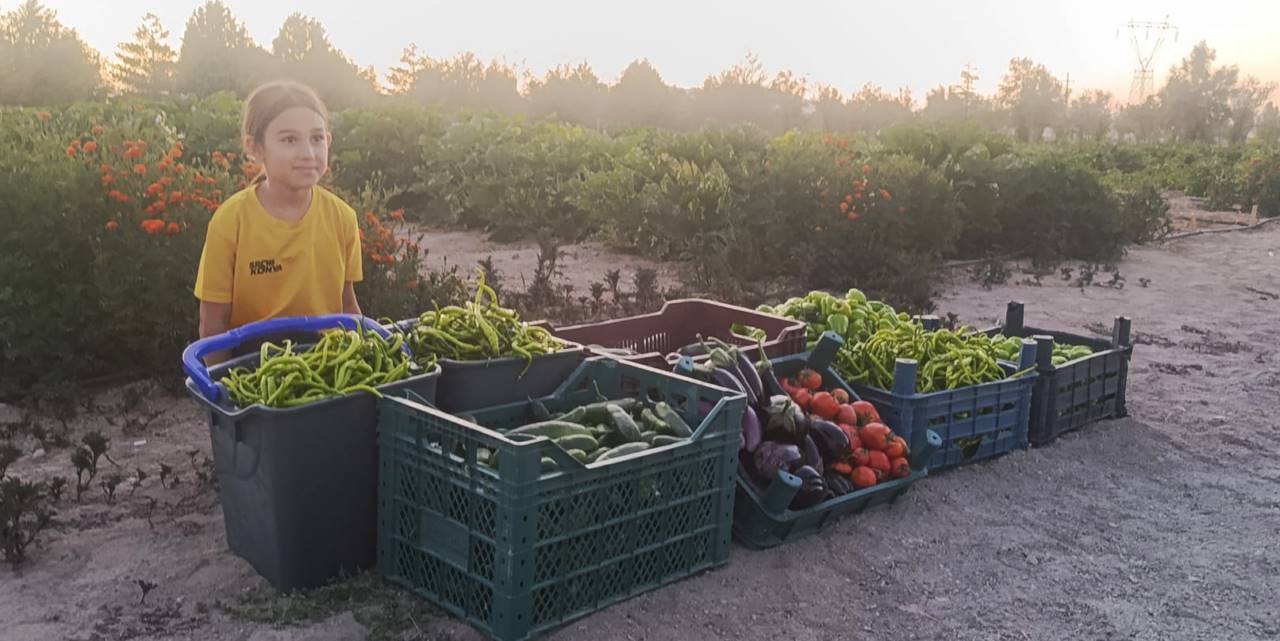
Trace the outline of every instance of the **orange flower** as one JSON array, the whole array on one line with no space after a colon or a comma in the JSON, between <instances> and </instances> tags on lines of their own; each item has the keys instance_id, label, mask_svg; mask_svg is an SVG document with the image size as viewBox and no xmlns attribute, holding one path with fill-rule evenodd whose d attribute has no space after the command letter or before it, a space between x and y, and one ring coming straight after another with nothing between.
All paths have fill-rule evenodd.
<instances>
[{"instance_id":1,"label":"orange flower","mask_svg":"<svg viewBox=\"0 0 1280 641\"><path fill-rule=\"evenodd\" d=\"M103 127L99 125L94 125L91 129L91 133L94 135L101 135L104 131Z\"/></svg>"},{"instance_id":2,"label":"orange flower","mask_svg":"<svg viewBox=\"0 0 1280 641\"><path fill-rule=\"evenodd\" d=\"M154 182L148 186L145 192L146 196L150 197L154 197L161 193L164 189L164 186L159 182Z\"/></svg>"},{"instance_id":3,"label":"orange flower","mask_svg":"<svg viewBox=\"0 0 1280 641\"><path fill-rule=\"evenodd\" d=\"M849 204L846 202L841 202L840 205L841 212L847 212L849 208Z\"/></svg>"},{"instance_id":4,"label":"orange flower","mask_svg":"<svg viewBox=\"0 0 1280 641\"><path fill-rule=\"evenodd\" d=\"M166 233L169 235L175 235L181 231L181 227L175 222L170 222L166 228Z\"/></svg>"},{"instance_id":5,"label":"orange flower","mask_svg":"<svg viewBox=\"0 0 1280 641\"><path fill-rule=\"evenodd\" d=\"M42 121L47 121L51 120L52 116L50 112L46 111L42 111L37 113L38 119Z\"/></svg>"},{"instance_id":6,"label":"orange flower","mask_svg":"<svg viewBox=\"0 0 1280 641\"><path fill-rule=\"evenodd\" d=\"M865 175L870 173L871 171L871 166L868 164L863 164L862 169L862 173Z\"/></svg>"},{"instance_id":7,"label":"orange flower","mask_svg":"<svg viewBox=\"0 0 1280 641\"><path fill-rule=\"evenodd\" d=\"M852 211L850 212L849 212L847 217L849 221L854 221L858 220L859 216L859 215L856 211Z\"/></svg>"},{"instance_id":8,"label":"orange flower","mask_svg":"<svg viewBox=\"0 0 1280 641\"><path fill-rule=\"evenodd\" d=\"M107 164L101 164L100 169L101 173L106 174L110 173L113 169L111 165Z\"/></svg>"},{"instance_id":9,"label":"orange flower","mask_svg":"<svg viewBox=\"0 0 1280 641\"><path fill-rule=\"evenodd\" d=\"M168 169L171 165L171 161L167 158L160 160L156 165L157 171L163 171Z\"/></svg>"},{"instance_id":10,"label":"orange flower","mask_svg":"<svg viewBox=\"0 0 1280 641\"><path fill-rule=\"evenodd\" d=\"M65 152L68 157L75 157L77 153L77 145L70 145L66 148Z\"/></svg>"},{"instance_id":11,"label":"orange flower","mask_svg":"<svg viewBox=\"0 0 1280 641\"><path fill-rule=\"evenodd\" d=\"M251 162L246 162L242 164L242 169L243 175L247 178L253 178L258 175L260 168L258 164Z\"/></svg>"},{"instance_id":12,"label":"orange flower","mask_svg":"<svg viewBox=\"0 0 1280 641\"><path fill-rule=\"evenodd\" d=\"M170 193L169 198L169 203L180 203L183 199L183 193L180 191L175 191Z\"/></svg>"},{"instance_id":13,"label":"orange flower","mask_svg":"<svg viewBox=\"0 0 1280 641\"><path fill-rule=\"evenodd\" d=\"M852 203L853 199L852 195L847 194L845 200L848 203Z\"/></svg>"},{"instance_id":14,"label":"orange flower","mask_svg":"<svg viewBox=\"0 0 1280 641\"><path fill-rule=\"evenodd\" d=\"M113 183L115 179L111 174L106 174L101 177L101 183L103 186L107 186Z\"/></svg>"},{"instance_id":15,"label":"orange flower","mask_svg":"<svg viewBox=\"0 0 1280 641\"><path fill-rule=\"evenodd\" d=\"M890 192L884 189L880 189L879 192L881 196L884 200L889 201L893 199Z\"/></svg>"},{"instance_id":16,"label":"orange flower","mask_svg":"<svg viewBox=\"0 0 1280 641\"><path fill-rule=\"evenodd\" d=\"M211 156L213 160L222 160L224 156L222 152L214 150Z\"/></svg>"},{"instance_id":17,"label":"orange flower","mask_svg":"<svg viewBox=\"0 0 1280 641\"><path fill-rule=\"evenodd\" d=\"M862 200L863 195L861 191L854 193L854 198L857 200Z\"/></svg>"},{"instance_id":18,"label":"orange flower","mask_svg":"<svg viewBox=\"0 0 1280 641\"><path fill-rule=\"evenodd\" d=\"M147 171L146 165L142 164L136 164L133 168L134 172L140 175L145 175Z\"/></svg>"},{"instance_id":19,"label":"orange flower","mask_svg":"<svg viewBox=\"0 0 1280 641\"><path fill-rule=\"evenodd\" d=\"M112 190L108 192L107 196L122 203L129 201L129 197L125 194L117 190Z\"/></svg>"},{"instance_id":20,"label":"orange flower","mask_svg":"<svg viewBox=\"0 0 1280 641\"><path fill-rule=\"evenodd\" d=\"M94 153L98 147L98 142L91 140L84 143L83 148L84 153Z\"/></svg>"},{"instance_id":21,"label":"orange flower","mask_svg":"<svg viewBox=\"0 0 1280 641\"><path fill-rule=\"evenodd\" d=\"M173 168L176 173L184 173L186 169L184 164L178 162Z\"/></svg>"},{"instance_id":22,"label":"orange flower","mask_svg":"<svg viewBox=\"0 0 1280 641\"><path fill-rule=\"evenodd\" d=\"M166 226L165 221L158 219L148 219L141 222L140 226L146 234L154 235L158 234L164 230Z\"/></svg>"},{"instance_id":23,"label":"orange flower","mask_svg":"<svg viewBox=\"0 0 1280 641\"><path fill-rule=\"evenodd\" d=\"M119 227L119 222L113 219L106 222L105 227L108 231L114 231Z\"/></svg>"},{"instance_id":24,"label":"orange flower","mask_svg":"<svg viewBox=\"0 0 1280 641\"><path fill-rule=\"evenodd\" d=\"M404 218L404 209L397 209L390 212L389 216L395 220L403 222Z\"/></svg>"}]
</instances>

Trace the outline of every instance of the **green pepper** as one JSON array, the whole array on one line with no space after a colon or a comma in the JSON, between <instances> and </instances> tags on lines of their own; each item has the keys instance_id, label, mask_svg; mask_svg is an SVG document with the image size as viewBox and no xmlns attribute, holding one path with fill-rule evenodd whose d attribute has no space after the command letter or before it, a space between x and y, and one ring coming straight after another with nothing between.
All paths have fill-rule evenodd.
<instances>
[{"instance_id":1,"label":"green pepper","mask_svg":"<svg viewBox=\"0 0 1280 641\"><path fill-rule=\"evenodd\" d=\"M832 313L827 318L827 327L842 336L847 335L850 323L850 317L842 313Z\"/></svg>"}]
</instances>

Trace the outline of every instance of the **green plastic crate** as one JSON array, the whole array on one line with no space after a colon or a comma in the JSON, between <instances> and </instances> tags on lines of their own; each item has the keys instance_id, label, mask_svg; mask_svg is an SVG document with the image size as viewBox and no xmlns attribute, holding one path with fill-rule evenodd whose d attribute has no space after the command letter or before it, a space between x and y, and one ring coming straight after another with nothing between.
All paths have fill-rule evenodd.
<instances>
[{"instance_id":1,"label":"green plastic crate","mask_svg":"<svg viewBox=\"0 0 1280 641\"><path fill-rule=\"evenodd\" d=\"M734 537L745 546L754 549L770 548L818 532L846 516L854 515L879 505L894 503L915 482L927 476L927 464L941 444L941 438L931 430L926 435L924 447L913 449L910 459L912 474L906 478L884 481L874 486L829 499L805 509L791 511L788 507L801 486L801 478L785 472L763 489L758 488L741 468L738 476L734 521ZM773 369L779 378L795 376L800 370L807 367L815 370L823 377L823 390L844 389L854 401L860 398L829 365L843 341L835 332L827 332L812 352L772 359Z\"/></svg>"},{"instance_id":2,"label":"green plastic crate","mask_svg":"<svg viewBox=\"0 0 1280 641\"><path fill-rule=\"evenodd\" d=\"M528 402L469 412L467 420L414 401L390 398L381 401L378 560L378 572L502 641L525 639L645 591L726 563L730 546L735 474L745 396L655 369L607 358L586 359L554 394L542 400L553 413L596 400L597 388L606 398L643 397L670 402L696 428L691 440L585 466L543 437L517 443L500 432L533 421ZM476 462L480 447L499 453L499 467L495 470ZM541 458L555 459L560 471L542 473ZM712 405L706 415L699 418L699 401Z\"/></svg>"}]
</instances>

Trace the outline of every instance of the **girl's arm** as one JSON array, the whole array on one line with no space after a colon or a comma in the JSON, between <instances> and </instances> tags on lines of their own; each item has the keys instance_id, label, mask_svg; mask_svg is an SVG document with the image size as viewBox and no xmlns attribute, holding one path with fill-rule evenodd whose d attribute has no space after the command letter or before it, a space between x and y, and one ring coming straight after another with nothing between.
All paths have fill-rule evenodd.
<instances>
[{"instance_id":1,"label":"girl's arm","mask_svg":"<svg viewBox=\"0 0 1280 641\"><path fill-rule=\"evenodd\" d=\"M230 328L231 310L231 303L217 303L201 301L199 312L199 337L203 338L224 333ZM207 366L212 366L224 362L230 358L230 351L222 351L210 354L204 359Z\"/></svg>"},{"instance_id":2,"label":"girl's arm","mask_svg":"<svg viewBox=\"0 0 1280 641\"><path fill-rule=\"evenodd\" d=\"M355 294L354 285L353 281L346 281L343 292L343 313L350 314L362 315L360 307Z\"/></svg>"}]
</instances>

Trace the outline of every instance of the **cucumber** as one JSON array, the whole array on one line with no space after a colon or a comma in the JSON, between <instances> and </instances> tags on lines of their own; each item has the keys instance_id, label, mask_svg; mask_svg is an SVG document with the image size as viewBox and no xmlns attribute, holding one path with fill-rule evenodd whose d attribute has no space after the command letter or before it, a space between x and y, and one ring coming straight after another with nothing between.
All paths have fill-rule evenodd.
<instances>
[{"instance_id":1,"label":"cucumber","mask_svg":"<svg viewBox=\"0 0 1280 641\"><path fill-rule=\"evenodd\" d=\"M541 457L541 472L546 473L556 471L558 470L558 464L553 459L546 457Z\"/></svg>"},{"instance_id":2,"label":"cucumber","mask_svg":"<svg viewBox=\"0 0 1280 641\"><path fill-rule=\"evenodd\" d=\"M611 449L607 447L602 447L594 452L587 455L587 460L584 462L587 464L592 464Z\"/></svg>"},{"instance_id":3,"label":"cucumber","mask_svg":"<svg viewBox=\"0 0 1280 641\"><path fill-rule=\"evenodd\" d=\"M580 449L571 449L567 452L580 462L584 464L588 463L589 457L588 453Z\"/></svg>"},{"instance_id":4,"label":"cucumber","mask_svg":"<svg viewBox=\"0 0 1280 641\"><path fill-rule=\"evenodd\" d=\"M577 407L563 416L561 420L579 423L596 423L610 420L609 406L613 405L619 407L628 412L632 411L637 406L638 402L635 398L625 398L614 401L602 401Z\"/></svg>"},{"instance_id":5,"label":"cucumber","mask_svg":"<svg viewBox=\"0 0 1280 641\"><path fill-rule=\"evenodd\" d=\"M649 408L644 408L640 414L641 422L647 430L651 430L663 434L672 434L673 430L669 424L660 418Z\"/></svg>"},{"instance_id":6,"label":"cucumber","mask_svg":"<svg viewBox=\"0 0 1280 641\"><path fill-rule=\"evenodd\" d=\"M654 448L686 441L688 439L669 435L658 435L653 438L652 445Z\"/></svg>"},{"instance_id":7,"label":"cucumber","mask_svg":"<svg viewBox=\"0 0 1280 641\"><path fill-rule=\"evenodd\" d=\"M655 405L655 414L669 425L672 431L675 436L688 438L692 436L692 430L680 415L668 404L664 402L660 402Z\"/></svg>"},{"instance_id":8,"label":"cucumber","mask_svg":"<svg viewBox=\"0 0 1280 641\"><path fill-rule=\"evenodd\" d=\"M592 452L599 448L600 446L596 438L590 435L571 435L555 439L553 442L557 445L566 450L581 450L588 453Z\"/></svg>"},{"instance_id":9,"label":"cucumber","mask_svg":"<svg viewBox=\"0 0 1280 641\"><path fill-rule=\"evenodd\" d=\"M542 436L552 439L575 435L591 435L591 429L576 423L559 420L550 420L525 425L507 432L507 436Z\"/></svg>"},{"instance_id":10,"label":"cucumber","mask_svg":"<svg viewBox=\"0 0 1280 641\"><path fill-rule=\"evenodd\" d=\"M631 442L611 449L606 452L597 458L596 462L612 459L643 451L650 448L649 443L639 442Z\"/></svg>"},{"instance_id":11,"label":"cucumber","mask_svg":"<svg viewBox=\"0 0 1280 641\"><path fill-rule=\"evenodd\" d=\"M652 445L653 439L659 434L655 431L647 430L641 432L641 441L648 443Z\"/></svg>"},{"instance_id":12,"label":"cucumber","mask_svg":"<svg viewBox=\"0 0 1280 641\"><path fill-rule=\"evenodd\" d=\"M642 440L641 431L626 410L619 406L614 404L607 405L607 410L614 426L627 442L632 443Z\"/></svg>"}]
</instances>

